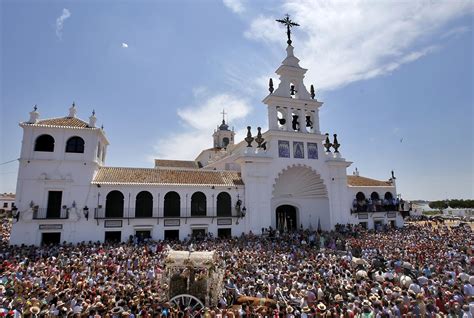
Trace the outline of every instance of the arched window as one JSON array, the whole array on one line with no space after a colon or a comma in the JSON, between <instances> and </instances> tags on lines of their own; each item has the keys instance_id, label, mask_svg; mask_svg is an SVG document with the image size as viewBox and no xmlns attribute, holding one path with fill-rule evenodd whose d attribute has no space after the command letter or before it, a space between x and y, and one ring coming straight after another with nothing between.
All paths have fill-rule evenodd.
<instances>
[{"instance_id":1,"label":"arched window","mask_svg":"<svg viewBox=\"0 0 474 318\"><path fill-rule=\"evenodd\" d=\"M378 193L374 191L373 193L372 191L371 198L373 200L379 200L379 195Z\"/></svg>"},{"instance_id":2,"label":"arched window","mask_svg":"<svg viewBox=\"0 0 474 318\"><path fill-rule=\"evenodd\" d=\"M229 143L229 139L228 137L224 137L223 140L222 145L225 149L227 147Z\"/></svg>"},{"instance_id":3,"label":"arched window","mask_svg":"<svg viewBox=\"0 0 474 318\"><path fill-rule=\"evenodd\" d=\"M122 193L119 191L115 190L108 193L106 198L105 217L108 218L121 218L123 217L124 207L124 197Z\"/></svg>"},{"instance_id":4,"label":"arched window","mask_svg":"<svg viewBox=\"0 0 474 318\"><path fill-rule=\"evenodd\" d=\"M167 193L164 197L164 217L180 217L180 197L178 193L173 191Z\"/></svg>"},{"instance_id":5,"label":"arched window","mask_svg":"<svg viewBox=\"0 0 474 318\"><path fill-rule=\"evenodd\" d=\"M230 216L232 215L231 196L227 193L226 192L222 192L218 194L217 199L217 216Z\"/></svg>"},{"instance_id":6,"label":"arched window","mask_svg":"<svg viewBox=\"0 0 474 318\"><path fill-rule=\"evenodd\" d=\"M191 200L191 216L206 216L206 197L204 193L200 192L196 192L192 195Z\"/></svg>"},{"instance_id":7,"label":"arched window","mask_svg":"<svg viewBox=\"0 0 474 318\"><path fill-rule=\"evenodd\" d=\"M386 192L384 196L384 199L391 201L393 198L393 196L391 192Z\"/></svg>"},{"instance_id":8,"label":"arched window","mask_svg":"<svg viewBox=\"0 0 474 318\"><path fill-rule=\"evenodd\" d=\"M148 218L152 217L153 201L153 197L151 193L147 191L143 191L139 193L138 193L136 197L135 208L135 217L138 218Z\"/></svg>"},{"instance_id":9,"label":"arched window","mask_svg":"<svg viewBox=\"0 0 474 318\"><path fill-rule=\"evenodd\" d=\"M358 202L366 200L365 199L365 195L363 194L365 193L359 192L356 194L356 198Z\"/></svg>"},{"instance_id":10,"label":"arched window","mask_svg":"<svg viewBox=\"0 0 474 318\"><path fill-rule=\"evenodd\" d=\"M49 135L45 134L40 136L36 138L34 150L35 151L50 152L54 152L54 147L55 141L53 137Z\"/></svg>"},{"instance_id":11,"label":"arched window","mask_svg":"<svg viewBox=\"0 0 474 318\"><path fill-rule=\"evenodd\" d=\"M84 153L84 141L81 137L75 136L70 138L69 138L66 144L66 152L71 153Z\"/></svg>"}]
</instances>

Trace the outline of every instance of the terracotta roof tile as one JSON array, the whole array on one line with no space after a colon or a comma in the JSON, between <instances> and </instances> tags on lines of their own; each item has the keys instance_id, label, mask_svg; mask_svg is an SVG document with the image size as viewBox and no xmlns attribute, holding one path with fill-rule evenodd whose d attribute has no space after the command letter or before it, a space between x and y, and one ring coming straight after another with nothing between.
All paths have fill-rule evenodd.
<instances>
[{"instance_id":1,"label":"terracotta roof tile","mask_svg":"<svg viewBox=\"0 0 474 318\"><path fill-rule=\"evenodd\" d=\"M30 123L26 122L22 124L35 126L48 127L58 127L65 128L63 127L72 128L91 128L93 127L89 127L88 123L78 118L74 117L62 117L58 118L55 118L40 120L36 123Z\"/></svg>"},{"instance_id":2,"label":"terracotta roof tile","mask_svg":"<svg viewBox=\"0 0 474 318\"><path fill-rule=\"evenodd\" d=\"M195 161L175 160L174 160L155 159L155 168L181 168L196 169L200 168L197 162Z\"/></svg>"},{"instance_id":3,"label":"terracotta roof tile","mask_svg":"<svg viewBox=\"0 0 474 318\"><path fill-rule=\"evenodd\" d=\"M228 186L238 186L244 184L239 172L231 171L197 170L179 170L167 169L145 168L130 168L108 167L101 167L92 182L94 184L139 184L162 185L176 185L199 186L205 185Z\"/></svg>"},{"instance_id":4,"label":"terracotta roof tile","mask_svg":"<svg viewBox=\"0 0 474 318\"><path fill-rule=\"evenodd\" d=\"M382 186L386 187L389 186L393 186L391 182L389 181L385 181L377 180L360 176L348 175L347 178L348 182L347 180L349 186Z\"/></svg>"}]
</instances>

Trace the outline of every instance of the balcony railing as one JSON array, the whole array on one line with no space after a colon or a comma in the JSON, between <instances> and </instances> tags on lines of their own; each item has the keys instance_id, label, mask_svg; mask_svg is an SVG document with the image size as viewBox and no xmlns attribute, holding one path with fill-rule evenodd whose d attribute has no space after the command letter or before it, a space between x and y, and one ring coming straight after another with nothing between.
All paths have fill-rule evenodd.
<instances>
[{"instance_id":1,"label":"balcony railing","mask_svg":"<svg viewBox=\"0 0 474 318\"><path fill-rule=\"evenodd\" d=\"M68 219L69 217L69 211L66 209L61 209L42 208L38 208L33 211L33 219L37 220L44 219Z\"/></svg>"},{"instance_id":2,"label":"balcony railing","mask_svg":"<svg viewBox=\"0 0 474 318\"><path fill-rule=\"evenodd\" d=\"M218 218L241 217L243 216L235 211L233 211L231 215L217 215L216 209L209 209L206 211L206 215L192 215L190 208L187 209L185 208L180 209L179 215L176 213L171 215L169 214L165 216L163 208L154 208L150 211L151 210L139 210L132 208L123 208L123 210L111 210L106 212L106 208L94 208L94 218L97 219L150 219L173 218Z\"/></svg>"},{"instance_id":3,"label":"balcony railing","mask_svg":"<svg viewBox=\"0 0 474 318\"><path fill-rule=\"evenodd\" d=\"M372 212L370 213L377 212L391 212L400 211L400 205L398 204L394 204L372 203L370 204L366 201L360 201L358 202L354 202L352 207L351 209L351 213L356 213L363 212L361 213Z\"/></svg>"}]
</instances>

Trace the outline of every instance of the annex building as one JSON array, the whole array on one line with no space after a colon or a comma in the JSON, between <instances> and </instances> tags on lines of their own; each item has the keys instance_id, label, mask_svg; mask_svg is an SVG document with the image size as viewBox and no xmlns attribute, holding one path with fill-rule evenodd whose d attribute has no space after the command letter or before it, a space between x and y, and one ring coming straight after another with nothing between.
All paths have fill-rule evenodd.
<instances>
[{"instance_id":1,"label":"annex building","mask_svg":"<svg viewBox=\"0 0 474 318\"><path fill-rule=\"evenodd\" d=\"M103 129L97 126L94 112L87 121L77 118L74 103L65 117L41 119L36 106L28 120L19 124L23 132L13 225L10 244L36 244L67 242L128 240L130 236L138 235L155 239L183 239L193 235L235 236L251 232L258 234L265 228L271 227L283 231L308 228L330 230L338 224L361 224L369 229L384 225L403 226L402 205L397 195L396 181L393 175L387 180L377 180L360 176L357 171L349 175L347 170L352 163L341 156L337 135L321 133L319 126L319 110L324 104L317 100L312 84L308 90L303 81L306 70L300 66L289 37L285 57L276 72L279 78L278 85L269 84L269 93L263 100L268 112L268 131L262 132L260 128L248 127L247 137L241 141L234 141L234 131L230 129L224 118L212 135L213 147L202 151L193 161L166 160L156 159L153 166L142 168L113 167L105 165L109 141Z\"/></svg>"}]
</instances>

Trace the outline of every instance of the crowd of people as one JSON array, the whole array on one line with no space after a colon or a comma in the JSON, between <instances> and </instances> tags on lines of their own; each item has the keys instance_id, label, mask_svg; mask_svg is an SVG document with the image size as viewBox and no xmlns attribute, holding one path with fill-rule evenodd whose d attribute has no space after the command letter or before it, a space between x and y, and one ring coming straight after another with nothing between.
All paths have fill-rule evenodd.
<instances>
[{"instance_id":1,"label":"crowd of people","mask_svg":"<svg viewBox=\"0 0 474 318\"><path fill-rule=\"evenodd\" d=\"M252 234L234 238L206 238L198 244L192 241L166 242L149 240L115 244L89 243L37 247L8 245L9 219L1 222L0 279L0 317L187 317L193 315L204 317L451 317L473 318L474 313L474 273L473 236L470 227L452 228L425 222L398 229L385 229L379 232L368 231L360 227L342 226L331 232L305 230L283 233L270 229L256 235ZM222 294L217 303L193 312L188 308L178 307L169 302L166 285L163 280L164 260L169 249L188 250L192 244L193 250L216 250L223 271Z\"/></svg>"}]
</instances>

